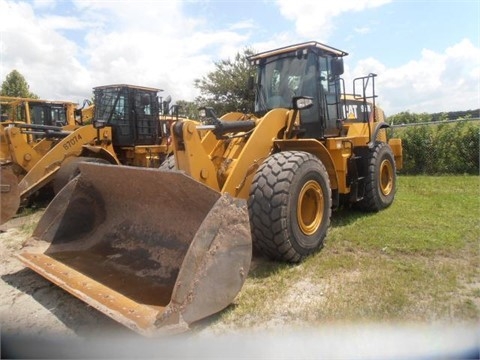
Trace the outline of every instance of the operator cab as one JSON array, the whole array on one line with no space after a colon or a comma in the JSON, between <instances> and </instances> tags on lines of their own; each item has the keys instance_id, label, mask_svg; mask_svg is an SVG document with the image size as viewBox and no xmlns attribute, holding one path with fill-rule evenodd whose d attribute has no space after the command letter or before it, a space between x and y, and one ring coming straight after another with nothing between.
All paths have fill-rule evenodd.
<instances>
[{"instance_id":1,"label":"operator cab","mask_svg":"<svg viewBox=\"0 0 480 360\"><path fill-rule=\"evenodd\" d=\"M109 126L112 128L113 146L120 146L153 145L159 144L161 136L159 122L159 103L157 93L163 90L152 88L129 85L109 85L94 88L95 106L94 124L98 128L105 126Z\"/></svg>"},{"instance_id":2,"label":"operator cab","mask_svg":"<svg viewBox=\"0 0 480 360\"><path fill-rule=\"evenodd\" d=\"M255 85L256 94L254 111L256 115L263 116L269 111L276 108L292 108L292 98L296 96L304 96L313 98L313 106L300 112L300 125L304 137L315 138L322 138L339 135L339 131L348 111L343 92L343 80L340 76L344 73L343 57L349 55L345 52L317 42L307 42L254 55L249 58L252 64L256 66L257 70ZM358 104L360 98L365 99L364 93L355 100Z\"/></svg>"},{"instance_id":3,"label":"operator cab","mask_svg":"<svg viewBox=\"0 0 480 360\"><path fill-rule=\"evenodd\" d=\"M67 125L67 110L66 105L57 103L59 104L48 102L31 102L29 106L31 114L30 116L32 124L41 125L58 126L62 127Z\"/></svg>"}]
</instances>

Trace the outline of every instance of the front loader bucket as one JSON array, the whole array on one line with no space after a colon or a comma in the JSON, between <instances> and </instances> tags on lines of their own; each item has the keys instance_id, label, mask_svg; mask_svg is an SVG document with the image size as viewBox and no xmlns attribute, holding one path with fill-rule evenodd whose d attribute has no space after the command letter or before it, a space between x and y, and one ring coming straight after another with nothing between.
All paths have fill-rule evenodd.
<instances>
[{"instance_id":1,"label":"front loader bucket","mask_svg":"<svg viewBox=\"0 0 480 360\"><path fill-rule=\"evenodd\" d=\"M18 256L23 263L41 275L122 324L146 336L172 331L179 331L196 321L222 310L230 304L242 287L249 270L252 249L248 217L245 202L219 193L192 179L182 172L89 163L82 163L80 176L70 182L51 202L33 233L33 237L52 243L44 253L23 253Z\"/></svg>"}]
</instances>

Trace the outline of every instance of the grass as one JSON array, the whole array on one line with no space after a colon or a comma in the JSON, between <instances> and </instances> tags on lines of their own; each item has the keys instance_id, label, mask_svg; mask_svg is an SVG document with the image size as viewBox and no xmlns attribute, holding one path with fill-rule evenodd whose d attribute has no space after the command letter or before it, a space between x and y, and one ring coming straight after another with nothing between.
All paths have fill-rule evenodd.
<instances>
[{"instance_id":1,"label":"grass","mask_svg":"<svg viewBox=\"0 0 480 360\"><path fill-rule=\"evenodd\" d=\"M367 214L351 210L344 210L333 214L331 227L327 236L324 249L299 265L282 264L268 261L257 261L236 301L235 305L222 313L219 319L222 323L245 327L278 321L289 323L308 322L312 324L330 322L451 321L480 321L480 261L479 250L480 228L480 178L476 176L415 177L399 176L397 197L390 208L375 214Z\"/></svg>"}]
</instances>

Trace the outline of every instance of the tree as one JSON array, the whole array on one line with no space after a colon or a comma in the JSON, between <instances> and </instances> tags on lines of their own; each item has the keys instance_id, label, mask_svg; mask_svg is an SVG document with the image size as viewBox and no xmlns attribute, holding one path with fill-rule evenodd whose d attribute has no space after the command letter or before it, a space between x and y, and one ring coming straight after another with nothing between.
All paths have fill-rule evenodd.
<instances>
[{"instance_id":1,"label":"tree","mask_svg":"<svg viewBox=\"0 0 480 360\"><path fill-rule=\"evenodd\" d=\"M3 81L1 88L0 95L5 96L28 98L38 99L39 98L35 93L30 92L28 83L27 82L22 74L16 70L12 70L6 77L5 81Z\"/></svg>"},{"instance_id":2,"label":"tree","mask_svg":"<svg viewBox=\"0 0 480 360\"><path fill-rule=\"evenodd\" d=\"M432 168L435 164L431 155L434 154L434 141L433 128L428 125L423 125L421 126L417 126L406 128L400 135L402 141L404 161L404 166L402 172L410 174L432 174Z\"/></svg>"},{"instance_id":3,"label":"tree","mask_svg":"<svg viewBox=\"0 0 480 360\"><path fill-rule=\"evenodd\" d=\"M199 117L198 111L198 107L195 102L191 102L183 100L180 100L176 102L176 104L179 108L179 115L190 119L198 119Z\"/></svg>"},{"instance_id":4,"label":"tree","mask_svg":"<svg viewBox=\"0 0 480 360\"><path fill-rule=\"evenodd\" d=\"M254 99L254 93L247 87L249 77L254 75L255 71L251 65L247 58L254 53L252 49L247 48L241 53L237 53L233 61L229 59L220 61L215 63L215 70L209 73L201 79L195 79L194 86L200 90L201 94L195 100L198 106L211 106L219 116L232 111L243 111L248 112L252 111Z\"/></svg>"}]
</instances>

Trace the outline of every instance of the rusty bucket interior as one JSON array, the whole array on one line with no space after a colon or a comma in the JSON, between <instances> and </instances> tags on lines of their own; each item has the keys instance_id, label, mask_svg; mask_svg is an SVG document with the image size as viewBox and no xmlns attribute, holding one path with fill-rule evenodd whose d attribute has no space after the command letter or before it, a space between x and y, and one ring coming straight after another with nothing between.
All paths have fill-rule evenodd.
<instances>
[{"instance_id":1,"label":"rusty bucket interior","mask_svg":"<svg viewBox=\"0 0 480 360\"><path fill-rule=\"evenodd\" d=\"M249 270L252 249L248 215L244 201L220 193L190 178L182 172L89 163L80 164L80 175L69 183L51 202L34 231L33 237L51 243L44 253L22 253L18 256L23 263L41 275L122 324L144 335L153 336L163 328L184 327L223 309L231 303L242 287Z\"/></svg>"}]
</instances>

